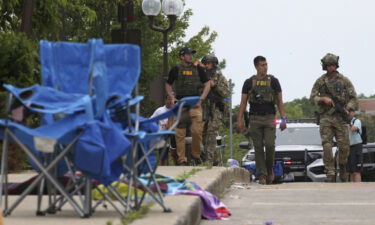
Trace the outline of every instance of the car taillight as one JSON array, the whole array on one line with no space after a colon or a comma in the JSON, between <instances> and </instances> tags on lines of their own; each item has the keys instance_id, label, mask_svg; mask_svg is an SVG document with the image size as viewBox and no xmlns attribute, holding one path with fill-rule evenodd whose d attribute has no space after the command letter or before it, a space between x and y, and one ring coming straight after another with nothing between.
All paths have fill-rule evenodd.
<instances>
[{"instance_id":1,"label":"car taillight","mask_svg":"<svg viewBox=\"0 0 375 225\"><path fill-rule=\"evenodd\" d=\"M277 125L282 123L284 121L282 120L286 120L281 118L276 118L274 121L275 124Z\"/></svg>"},{"instance_id":2,"label":"car taillight","mask_svg":"<svg viewBox=\"0 0 375 225\"><path fill-rule=\"evenodd\" d=\"M284 165L292 165L294 163L291 161L286 161L285 160Z\"/></svg>"}]
</instances>

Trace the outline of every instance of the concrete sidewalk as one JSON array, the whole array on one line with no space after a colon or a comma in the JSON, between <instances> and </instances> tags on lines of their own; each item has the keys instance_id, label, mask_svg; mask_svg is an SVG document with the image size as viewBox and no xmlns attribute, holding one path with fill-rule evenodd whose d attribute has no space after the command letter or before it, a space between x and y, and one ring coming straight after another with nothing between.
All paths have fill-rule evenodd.
<instances>
[{"instance_id":1,"label":"concrete sidewalk","mask_svg":"<svg viewBox=\"0 0 375 225\"><path fill-rule=\"evenodd\" d=\"M108 209L99 206L93 216L87 219L80 219L69 205L64 206L63 211L56 214L39 217L35 216L36 202L36 196L29 196L16 209L12 214L4 219L4 225L28 225L32 224L39 225L61 225L73 225L100 224L104 225L110 222L115 225L121 224L119 214L112 208L108 205ZM201 219L201 203L199 198L195 196L168 196L164 198L167 206L172 209L172 213L164 213L161 207L156 204L150 208L149 212L144 218L137 220L132 224L137 225L141 224L186 225L195 225L200 223ZM204 167L171 167L159 167L157 173L174 177L185 173L189 173L193 168L197 168L202 169L187 179L195 182L204 189L220 196L227 187L234 182L249 182L249 172L243 169L237 168L232 168L214 167L209 169ZM34 175L33 173L25 173L21 174L12 174L9 178L10 182L21 182L26 180ZM12 196L10 202L16 198Z\"/></svg>"},{"instance_id":2,"label":"concrete sidewalk","mask_svg":"<svg viewBox=\"0 0 375 225\"><path fill-rule=\"evenodd\" d=\"M202 221L201 225L231 225L235 224L248 225L263 225L268 221L272 221L272 224L283 225L375 225L375 216L374 212L375 208L375 183L325 183L315 182L303 183L295 182L272 185L260 185L256 183L251 183L250 185L238 184L233 185L225 194L222 200L231 210L232 214L229 220L225 221Z\"/></svg>"}]
</instances>

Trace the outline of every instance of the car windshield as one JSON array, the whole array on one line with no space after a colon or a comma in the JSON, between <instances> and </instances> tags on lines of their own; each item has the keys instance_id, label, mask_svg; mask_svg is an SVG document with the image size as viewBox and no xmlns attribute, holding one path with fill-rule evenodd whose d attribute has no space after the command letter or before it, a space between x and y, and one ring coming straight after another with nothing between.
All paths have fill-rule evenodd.
<instances>
[{"instance_id":1,"label":"car windshield","mask_svg":"<svg viewBox=\"0 0 375 225\"><path fill-rule=\"evenodd\" d=\"M318 127L299 127L297 128L288 128L282 132L278 129L276 132L276 145L320 145L322 144Z\"/></svg>"}]
</instances>

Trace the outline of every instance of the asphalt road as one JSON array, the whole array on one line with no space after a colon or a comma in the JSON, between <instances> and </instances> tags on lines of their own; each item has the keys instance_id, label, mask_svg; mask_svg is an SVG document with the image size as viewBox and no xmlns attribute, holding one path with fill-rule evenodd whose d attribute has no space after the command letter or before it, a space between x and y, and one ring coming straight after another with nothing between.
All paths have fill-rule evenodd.
<instances>
[{"instance_id":1,"label":"asphalt road","mask_svg":"<svg viewBox=\"0 0 375 225\"><path fill-rule=\"evenodd\" d=\"M249 185L235 184L227 191L222 200L229 208L232 212L232 216L227 221L211 221L203 220L201 225L206 225L217 224L224 225L228 224L233 225L263 225L267 222L272 222L273 225L342 225L375 225L375 183L336 183L332 184L320 183L290 183L265 186L253 183Z\"/></svg>"}]
</instances>

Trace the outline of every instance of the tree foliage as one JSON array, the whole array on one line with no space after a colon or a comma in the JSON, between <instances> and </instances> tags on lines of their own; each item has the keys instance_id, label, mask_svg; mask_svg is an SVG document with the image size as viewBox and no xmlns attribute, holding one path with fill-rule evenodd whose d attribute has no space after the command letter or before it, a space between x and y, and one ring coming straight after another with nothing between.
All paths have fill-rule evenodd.
<instances>
[{"instance_id":1,"label":"tree foliage","mask_svg":"<svg viewBox=\"0 0 375 225\"><path fill-rule=\"evenodd\" d=\"M38 81L39 73L39 65L35 60L37 56L37 44L39 40L44 39L52 41L67 41L84 42L92 38L102 38L106 44L111 42L111 30L121 28L117 15L117 7L121 0L34 0L32 23L32 34L28 37L19 32L22 21L23 6L24 0L0 0L0 48L6 50L0 52L0 68L4 71L0 71L0 79L2 83L10 83L20 86L27 86ZM152 80L162 73L162 34L149 29L149 20L143 13L141 8L142 0L134 0L135 6L134 11L135 21L128 24L128 29L139 29L142 33L142 72L139 84L139 93L145 96L141 109L146 116L151 114L157 106L150 99L149 86ZM185 42L186 38L186 30L189 25L189 19L193 13L192 9L188 9L177 19L175 29L168 34L170 52L169 61L171 66L176 65L179 61L177 54L179 48L186 45L197 50L196 60L204 55L214 51L212 45L218 35L208 27L204 27L195 35ZM168 18L161 14L156 17L157 25L163 27L168 26ZM220 66L225 67L224 59Z\"/></svg>"},{"instance_id":2,"label":"tree foliage","mask_svg":"<svg viewBox=\"0 0 375 225\"><path fill-rule=\"evenodd\" d=\"M292 119L301 118L312 118L315 116L316 106L310 102L308 98L304 97L300 99L296 99L290 102L286 102L285 105L285 110L288 118L294 118Z\"/></svg>"},{"instance_id":3,"label":"tree foliage","mask_svg":"<svg viewBox=\"0 0 375 225\"><path fill-rule=\"evenodd\" d=\"M375 98L375 94L368 96L367 96L362 93L358 95L358 98L361 99L371 99Z\"/></svg>"},{"instance_id":4,"label":"tree foliage","mask_svg":"<svg viewBox=\"0 0 375 225\"><path fill-rule=\"evenodd\" d=\"M102 38L106 44L111 42L111 31L122 27L118 20L118 4L124 0L33 0L32 29L31 34L20 33L23 16L23 7L26 0L0 0L0 84L9 83L22 88L40 82L40 65L38 61L38 42L43 39L51 41L64 41L85 42L92 38ZM128 24L128 29L139 29L142 33L142 63L141 76L139 82L139 94L145 96L145 100L141 104L141 113L145 116L149 116L158 107L150 99L149 86L152 80L162 72L162 34L149 29L149 20L143 13L141 9L142 0L134 0L135 6L134 11L135 21ZM197 59L213 51L212 44L218 35L207 27L203 27L201 31L185 42L186 38L185 32L189 25L189 19L194 11L188 9L177 19L175 29L168 34L170 52L169 57L170 65L178 64L177 52L180 47L187 45L198 51ZM168 27L168 18L162 15L156 16L157 26ZM10 158L15 159L9 165L23 165L18 160L24 156L18 154ZM0 90L0 107L4 110L5 97L6 93ZM37 118L33 116L31 124L37 123ZM225 60L220 64L225 67Z\"/></svg>"},{"instance_id":5,"label":"tree foliage","mask_svg":"<svg viewBox=\"0 0 375 225\"><path fill-rule=\"evenodd\" d=\"M0 33L0 84L7 83L12 84L18 86L26 87L36 83L39 81L38 77L39 69L38 58L36 50L36 43L28 39L25 34L16 32L17 33Z\"/></svg>"}]
</instances>

